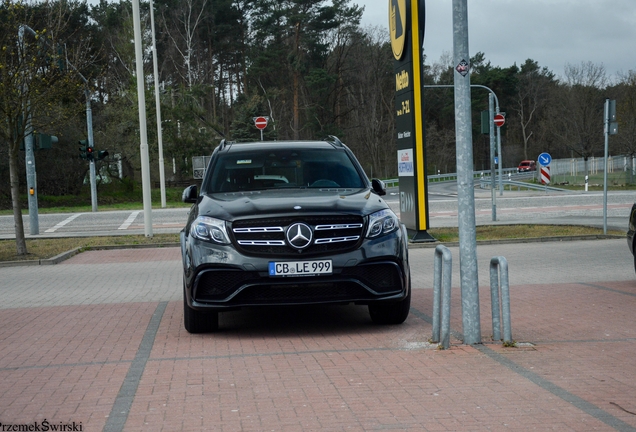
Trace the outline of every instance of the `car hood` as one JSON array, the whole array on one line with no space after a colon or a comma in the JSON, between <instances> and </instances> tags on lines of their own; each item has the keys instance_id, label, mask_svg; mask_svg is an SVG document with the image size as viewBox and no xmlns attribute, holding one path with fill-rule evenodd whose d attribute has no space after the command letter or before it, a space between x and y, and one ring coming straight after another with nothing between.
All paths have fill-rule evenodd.
<instances>
[{"instance_id":1,"label":"car hood","mask_svg":"<svg viewBox=\"0 0 636 432\"><path fill-rule=\"evenodd\" d=\"M258 215L277 216L285 216L303 214L338 213L366 215L389 208L383 199L368 189L282 189L237 193L220 193L200 196L201 201L198 206L198 215L205 215L229 221L246 217L253 217Z\"/></svg>"}]
</instances>

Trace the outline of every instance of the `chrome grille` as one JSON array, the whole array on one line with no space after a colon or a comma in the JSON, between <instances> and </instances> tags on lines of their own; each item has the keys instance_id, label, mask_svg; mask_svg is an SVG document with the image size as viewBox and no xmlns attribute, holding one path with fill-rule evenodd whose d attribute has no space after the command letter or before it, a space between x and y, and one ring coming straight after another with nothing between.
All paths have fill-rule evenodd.
<instances>
[{"instance_id":1,"label":"chrome grille","mask_svg":"<svg viewBox=\"0 0 636 432\"><path fill-rule=\"evenodd\" d=\"M356 247L363 237L364 221L363 216L347 215L334 215L330 216L317 216L237 220L232 223L231 234L237 247L242 253L261 256L296 257L301 253L305 256L327 254L348 250ZM299 221L311 227L313 238L312 244L301 252L289 246L285 238L285 234L289 226Z\"/></svg>"}]
</instances>

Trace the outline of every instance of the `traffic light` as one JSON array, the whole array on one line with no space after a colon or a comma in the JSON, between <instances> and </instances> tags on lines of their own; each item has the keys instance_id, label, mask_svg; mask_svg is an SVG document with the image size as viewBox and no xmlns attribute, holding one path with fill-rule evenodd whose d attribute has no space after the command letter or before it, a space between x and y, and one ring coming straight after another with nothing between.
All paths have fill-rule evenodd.
<instances>
[{"instance_id":1,"label":"traffic light","mask_svg":"<svg viewBox=\"0 0 636 432\"><path fill-rule=\"evenodd\" d=\"M37 146L38 149L50 149L52 148L52 144L54 144L58 142L58 138L56 136L40 133L39 132L36 136Z\"/></svg>"},{"instance_id":2,"label":"traffic light","mask_svg":"<svg viewBox=\"0 0 636 432\"><path fill-rule=\"evenodd\" d=\"M93 147L88 147L86 150L86 155L87 160L92 161L94 160L94 151Z\"/></svg>"},{"instance_id":3,"label":"traffic light","mask_svg":"<svg viewBox=\"0 0 636 432\"><path fill-rule=\"evenodd\" d=\"M102 160L108 156L109 155L108 151L98 151L97 154L97 160Z\"/></svg>"},{"instance_id":4,"label":"traffic light","mask_svg":"<svg viewBox=\"0 0 636 432\"><path fill-rule=\"evenodd\" d=\"M79 143L80 147L79 148L80 153L79 154L81 159L89 159L88 155L89 151L90 148L92 152L92 148L89 147L88 142L88 140L80 140Z\"/></svg>"}]
</instances>

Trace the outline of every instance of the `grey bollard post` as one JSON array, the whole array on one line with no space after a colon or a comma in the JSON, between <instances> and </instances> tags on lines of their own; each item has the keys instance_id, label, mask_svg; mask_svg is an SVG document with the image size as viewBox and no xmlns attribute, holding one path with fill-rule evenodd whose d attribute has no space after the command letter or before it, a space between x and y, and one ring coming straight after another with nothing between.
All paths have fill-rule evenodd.
<instances>
[{"instance_id":1,"label":"grey bollard post","mask_svg":"<svg viewBox=\"0 0 636 432\"><path fill-rule=\"evenodd\" d=\"M438 245L435 250L434 271L433 333L431 342L438 343L441 341L442 348L447 349L450 345L450 312L451 290L452 268L452 255L449 249L442 245ZM441 316L441 327L440 324L440 314Z\"/></svg>"},{"instance_id":2,"label":"grey bollard post","mask_svg":"<svg viewBox=\"0 0 636 432\"><path fill-rule=\"evenodd\" d=\"M501 340L501 327L503 322L503 330L504 334L503 343L512 343L510 307L510 301L508 275L508 267L507 260L502 256L492 257L490 264L491 303L492 311L493 340ZM500 305L500 290L501 292L501 308Z\"/></svg>"}]
</instances>

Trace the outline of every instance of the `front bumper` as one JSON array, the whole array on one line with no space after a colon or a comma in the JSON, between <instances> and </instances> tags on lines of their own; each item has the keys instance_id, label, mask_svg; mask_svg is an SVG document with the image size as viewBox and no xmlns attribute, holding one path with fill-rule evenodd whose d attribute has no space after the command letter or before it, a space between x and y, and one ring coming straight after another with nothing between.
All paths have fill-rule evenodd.
<instances>
[{"instance_id":1,"label":"front bumper","mask_svg":"<svg viewBox=\"0 0 636 432\"><path fill-rule=\"evenodd\" d=\"M195 309L220 311L249 306L343 303L367 304L377 301L398 301L406 297L410 284L406 230L403 226L400 230L377 239L363 241L360 247L350 251L336 254L332 256L308 257L267 258L242 255L231 246L220 246L182 235L185 295L188 305ZM295 261L331 258L334 272L330 275L284 277L269 277L269 261Z\"/></svg>"}]
</instances>

